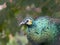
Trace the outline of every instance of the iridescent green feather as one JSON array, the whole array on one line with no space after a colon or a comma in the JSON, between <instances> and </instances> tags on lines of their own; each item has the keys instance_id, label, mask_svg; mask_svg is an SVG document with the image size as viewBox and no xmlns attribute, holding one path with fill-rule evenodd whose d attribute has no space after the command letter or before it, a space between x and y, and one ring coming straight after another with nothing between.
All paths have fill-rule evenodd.
<instances>
[{"instance_id":1,"label":"iridescent green feather","mask_svg":"<svg viewBox=\"0 0 60 45\"><path fill-rule=\"evenodd\" d=\"M57 35L58 30L57 29L55 23L48 18L44 17L39 17L41 18L36 18L38 19L34 20L32 25L30 26L28 26L28 28L27 32L28 38L29 38L34 41L36 42L40 42L41 44L41 42L54 40Z\"/></svg>"}]
</instances>

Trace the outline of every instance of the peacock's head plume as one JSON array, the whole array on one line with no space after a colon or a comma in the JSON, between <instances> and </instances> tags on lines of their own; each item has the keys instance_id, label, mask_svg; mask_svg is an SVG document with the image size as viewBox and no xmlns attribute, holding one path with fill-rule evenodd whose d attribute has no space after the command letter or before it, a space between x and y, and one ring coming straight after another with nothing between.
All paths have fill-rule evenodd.
<instances>
[{"instance_id":1,"label":"peacock's head plume","mask_svg":"<svg viewBox=\"0 0 60 45\"><path fill-rule=\"evenodd\" d=\"M27 17L18 25L32 25L33 19L31 17Z\"/></svg>"}]
</instances>

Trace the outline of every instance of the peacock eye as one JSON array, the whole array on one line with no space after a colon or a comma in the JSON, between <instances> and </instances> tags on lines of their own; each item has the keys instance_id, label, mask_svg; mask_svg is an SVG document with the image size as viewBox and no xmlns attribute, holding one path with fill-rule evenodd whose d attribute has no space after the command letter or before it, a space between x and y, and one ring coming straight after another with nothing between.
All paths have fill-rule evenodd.
<instances>
[{"instance_id":1,"label":"peacock eye","mask_svg":"<svg viewBox=\"0 0 60 45\"><path fill-rule=\"evenodd\" d=\"M27 19L26 22L29 22L30 20L31 19Z\"/></svg>"},{"instance_id":2,"label":"peacock eye","mask_svg":"<svg viewBox=\"0 0 60 45\"><path fill-rule=\"evenodd\" d=\"M30 25L32 25L32 20L31 19L27 19L25 23L25 24Z\"/></svg>"},{"instance_id":3,"label":"peacock eye","mask_svg":"<svg viewBox=\"0 0 60 45\"><path fill-rule=\"evenodd\" d=\"M29 22L29 20L25 21L28 22Z\"/></svg>"}]
</instances>

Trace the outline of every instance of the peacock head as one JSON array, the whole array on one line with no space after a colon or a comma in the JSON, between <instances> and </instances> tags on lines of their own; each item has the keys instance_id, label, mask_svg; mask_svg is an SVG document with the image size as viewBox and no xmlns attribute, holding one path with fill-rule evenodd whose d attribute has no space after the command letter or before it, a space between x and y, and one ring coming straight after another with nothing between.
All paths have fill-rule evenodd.
<instances>
[{"instance_id":1,"label":"peacock head","mask_svg":"<svg viewBox=\"0 0 60 45\"><path fill-rule=\"evenodd\" d=\"M18 25L32 25L33 21L34 20L30 17L26 18Z\"/></svg>"}]
</instances>

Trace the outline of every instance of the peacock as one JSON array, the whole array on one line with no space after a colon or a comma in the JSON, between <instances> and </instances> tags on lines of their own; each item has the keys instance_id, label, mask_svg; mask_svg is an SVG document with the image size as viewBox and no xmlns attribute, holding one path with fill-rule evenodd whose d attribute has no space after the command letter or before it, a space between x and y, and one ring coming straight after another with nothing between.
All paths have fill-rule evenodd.
<instances>
[{"instance_id":1,"label":"peacock","mask_svg":"<svg viewBox=\"0 0 60 45\"><path fill-rule=\"evenodd\" d=\"M42 16L40 17L39 17L35 19L34 19L30 17L25 18L19 25L21 26L22 24L22 26L25 25L27 26L26 32L28 40L33 44L31 45L52 45L50 44L56 45L54 44L58 38L59 41L58 36L59 34L60 36L60 22L59 24L60 20L58 22L57 19L54 19L50 17L46 16Z\"/></svg>"}]
</instances>

